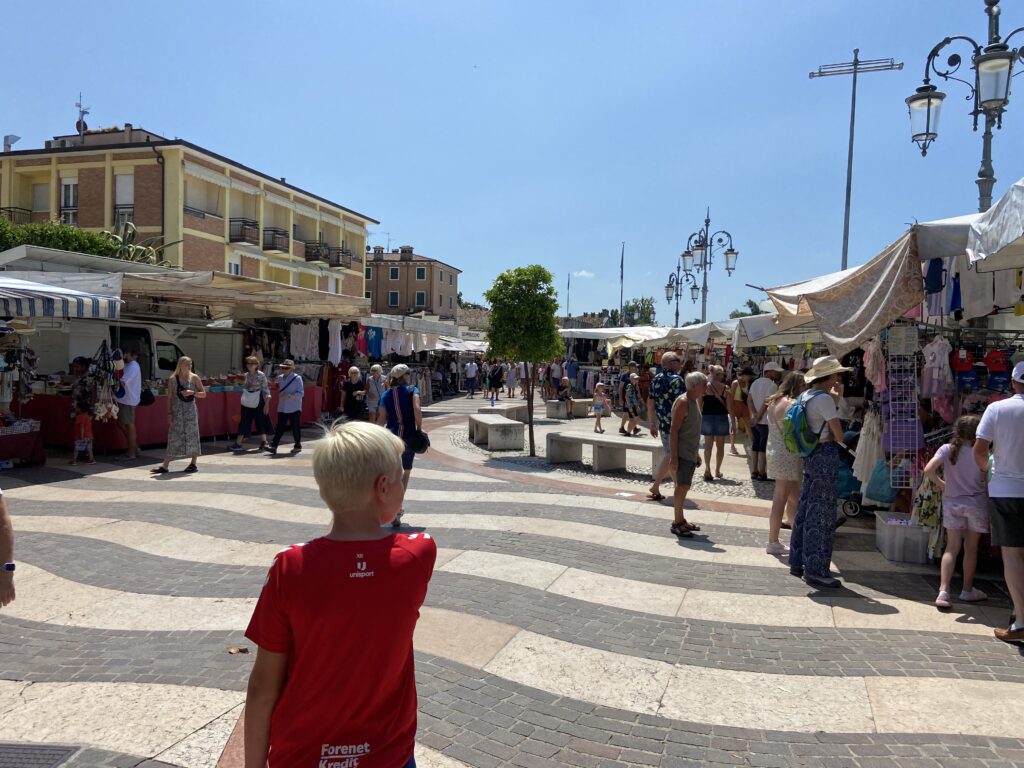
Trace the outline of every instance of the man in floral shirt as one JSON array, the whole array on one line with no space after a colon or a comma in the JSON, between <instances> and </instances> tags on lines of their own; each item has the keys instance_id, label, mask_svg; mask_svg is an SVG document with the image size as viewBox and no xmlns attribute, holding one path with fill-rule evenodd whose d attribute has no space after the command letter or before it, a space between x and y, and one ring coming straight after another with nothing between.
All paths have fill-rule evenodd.
<instances>
[{"instance_id":1,"label":"man in floral shirt","mask_svg":"<svg viewBox=\"0 0 1024 768\"><path fill-rule=\"evenodd\" d=\"M649 499L660 500L664 498L660 491L660 485L668 475L670 451L669 438L672 408L675 401L685 390L683 378L679 374L681 367L681 360L674 352L666 352L661 359L662 371L655 376L651 384L650 395L647 403L649 431L653 437L660 437L664 451L664 456L653 478L653 483L649 491Z\"/></svg>"}]
</instances>

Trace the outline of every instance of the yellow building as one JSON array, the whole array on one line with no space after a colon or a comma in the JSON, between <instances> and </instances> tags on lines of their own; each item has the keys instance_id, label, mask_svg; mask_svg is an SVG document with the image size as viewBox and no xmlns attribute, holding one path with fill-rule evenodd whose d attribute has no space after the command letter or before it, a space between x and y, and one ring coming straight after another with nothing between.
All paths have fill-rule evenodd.
<instances>
[{"instance_id":1,"label":"yellow building","mask_svg":"<svg viewBox=\"0 0 1024 768\"><path fill-rule=\"evenodd\" d=\"M163 258L186 271L219 271L362 298L366 294L363 261L369 225L378 221L181 139L170 140L127 123L124 127L56 137L42 149L0 152L0 215L17 223L57 220L92 231L112 230L119 222L130 221L138 228L140 238L162 235L170 245Z\"/></svg>"}]
</instances>

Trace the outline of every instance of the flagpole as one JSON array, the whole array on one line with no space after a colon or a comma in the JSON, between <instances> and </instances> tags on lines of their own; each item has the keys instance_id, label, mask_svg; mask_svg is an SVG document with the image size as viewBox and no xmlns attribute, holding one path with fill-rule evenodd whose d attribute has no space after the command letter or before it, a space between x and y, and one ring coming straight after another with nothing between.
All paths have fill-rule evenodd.
<instances>
[{"instance_id":1,"label":"flagpole","mask_svg":"<svg viewBox=\"0 0 1024 768\"><path fill-rule=\"evenodd\" d=\"M570 306L571 292L571 272L569 272L567 276L567 286L566 309L566 314L567 318L571 316Z\"/></svg>"},{"instance_id":2,"label":"flagpole","mask_svg":"<svg viewBox=\"0 0 1024 768\"><path fill-rule=\"evenodd\" d=\"M622 241L622 248L620 258L620 304L619 308L620 312L619 316L620 324L624 322L623 311L624 306L623 301L624 268L624 251L625 241Z\"/></svg>"}]
</instances>

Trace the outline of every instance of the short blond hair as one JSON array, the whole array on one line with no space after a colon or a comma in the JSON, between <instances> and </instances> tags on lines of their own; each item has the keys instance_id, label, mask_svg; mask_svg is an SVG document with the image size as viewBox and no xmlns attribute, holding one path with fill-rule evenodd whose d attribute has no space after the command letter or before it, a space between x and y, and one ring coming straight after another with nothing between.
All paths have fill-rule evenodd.
<instances>
[{"instance_id":1,"label":"short blond hair","mask_svg":"<svg viewBox=\"0 0 1024 768\"><path fill-rule=\"evenodd\" d=\"M353 502L365 501L378 477L382 476L395 477L402 472L401 456L406 449L403 441L383 427L366 422L356 421L334 427L315 447L312 458L313 472L323 501L333 510L352 506Z\"/></svg>"}]
</instances>

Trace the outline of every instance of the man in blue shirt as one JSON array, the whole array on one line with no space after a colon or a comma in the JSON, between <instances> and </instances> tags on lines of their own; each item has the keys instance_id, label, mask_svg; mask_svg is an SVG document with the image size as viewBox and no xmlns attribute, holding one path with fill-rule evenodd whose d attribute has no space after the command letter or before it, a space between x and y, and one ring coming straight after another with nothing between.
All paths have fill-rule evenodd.
<instances>
[{"instance_id":1,"label":"man in blue shirt","mask_svg":"<svg viewBox=\"0 0 1024 768\"><path fill-rule=\"evenodd\" d=\"M291 425L294 443L292 453L301 451L301 415L304 392L304 386L301 375L294 372L294 361L286 360L280 365L281 373L277 378L278 390L278 416L276 429L269 451L272 455L276 455L278 446L285 431Z\"/></svg>"},{"instance_id":2,"label":"man in blue shirt","mask_svg":"<svg viewBox=\"0 0 1024 768\"><path fill-rule=\"evenodd\" d=\"M666 352L661 359L662 370L652 380L647 407L651 435L656 438L660 436L664 452L664 456L654 476L652 485L649 491L649 499L660 500L664 498L660 491L660 486L669 473L671 447L669 441L672 417L672 408L676 400L685 390L684 382L679 373L681 366L681 359L673 352Z\"/></svg>"}]
</instances>

